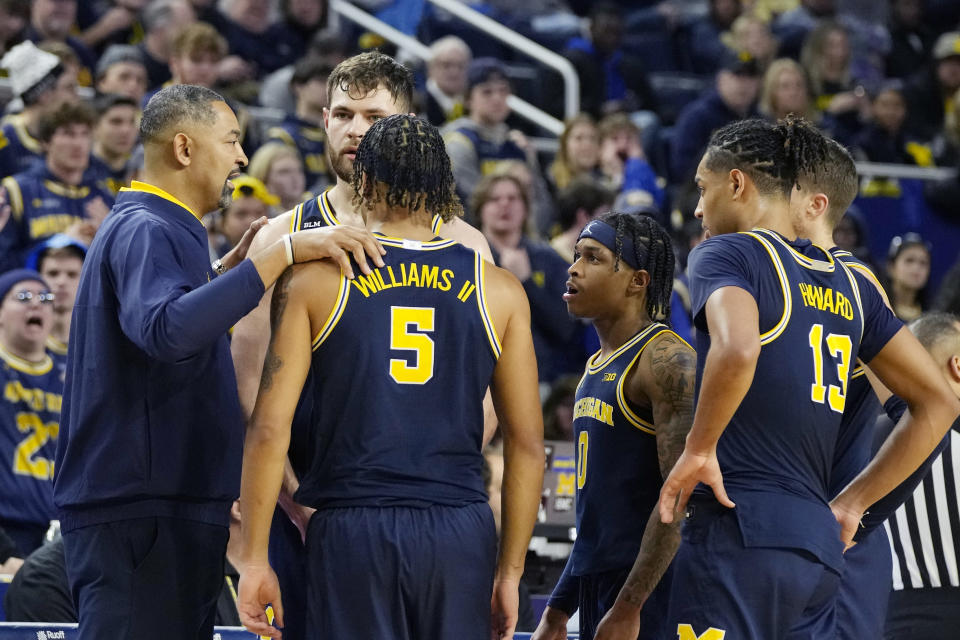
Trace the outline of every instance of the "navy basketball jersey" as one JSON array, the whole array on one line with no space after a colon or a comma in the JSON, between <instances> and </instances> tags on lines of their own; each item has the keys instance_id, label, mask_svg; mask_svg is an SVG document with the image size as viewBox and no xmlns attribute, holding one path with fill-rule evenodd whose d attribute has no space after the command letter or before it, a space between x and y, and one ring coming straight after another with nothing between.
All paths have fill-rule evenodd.
<instances>
[{"instance_id":1,"label":"navy basketball jersey","mask_svg":"<svg viewBox=\"0 0 960 640\"><path fill-rule=\"evenodd\" d=\"M484 261L478 254L449 239L419 242L377 236L387 249L384 267L350 281L342 277L336 305L314 340L310 378L302 393L314 395L313 430L315 449L311 465L294 499L312 507L464 504L486 501L482 474L483 398L501 349L486 305L484 291Z\"/></svg>"},{"instance_id":2,"label":"navy basketball jersey","mask_svg":"<svg viewBox=\"0 0 960 640\"><path fill-rule=\"evenodd\" d=\"M852 372L847 394L846 407L840 424L834 459L834 464L827 497L832 500L844 488L866 467L870 460L873 440L874 424L882 409L878 400L866 376L863 364L858 359ZM880 286L879 282L870 268L847 251L834 247L829 251L836 259L844 263L855 275L859 274L861 289L871 286ZM867 316L864 321L868 324L872 321Z\"/></svg>"},{"instance_id":3,"label":"navy basketball jersey","mask_svg":"<svg viewBox=\"0 0 960 640\"><path fill-rule=\"evenodd\" d=\"M719 441L717 451L727 493L735 503L745 546L804 548L832 567L842 568L842 548L838 526L827 505L827 494L839 427L849 393L850 375L859 356L868 361L893 335L881 322L865 333L863 291L848 268L824 250L805 240L790 242L772 231L758 230L710 238L691 253L690 276L698 344L697 395L710 340L705 309L706 300L714 290L731 285L748 291L757 302L761 348L752 384ZM868 297L871 313L877 308L879 294ZM700 486L696 493L712 496L710 489Z\"/></svg>"},{"instance_id":4,"label":"navy basketball jersey","mask_svg":"<svg viewBox=\"0 0 960 640\"><path fill-rule=\"evenodd\" d=\"M446 138L452 138L459 135L466 139L475 150L481 175L487 175L494 172L507 161L515 161L526 162L526 153L515 143L511 140L495 141L486 139L475 129L465 125L447 134Z\"/></svg>"},{"instance_id":5,"label":"navy basketball jersey","mask_svg":"<svg viewBox=\"0 0 960 640\"><path fill-rule=\"evenodd\" d=\"M299 204L294 208L291 220L290 232L292 233L303 230L327 226L337 226L341 224L329 200L329 188L316 197ZM432 221L432 231L436 236L443 224L442 218L438 215L434 215Z\"/></svg>"},{"instance_id":6,"label":"navy basketball jersey","mask_svg":"<svg viewBox=\"0 0 960 640\"><path fill-rule=\"evenodd\" d=\"M3 395L0 401L0 493L0 519L33 524L44 524L56 517L53 501L53 473L64 383L63 370L48 355L41 364L28 362L0 347L0 383Z\"/></svg>"},{"instance_id":7,"label":"navy basketball jersey","mask_svg":"<svg viewBox=\"0 0 960 640\"><path fill-rule=\"evenodd\" d=\"M0 184L5 188L12 215L0 233L0 251L18 252L25 259L27 253L40 242L58 233L66 231L71 225L88 219L86 208L90 202L100 198L108 209L113 206L114 198L105 184L85 178L81 185L69 185L62 182L42 162L26 172L4 178Z\"/></svg>"},{"instance_id":8,"label":"navy basketball jersey","mask_svg":"<svg viewBox=\"0 0 960 640\"><path fill-rule=\"evenodd\" d=\"M314 447L311 428L313 407L320 400L312 394L302 393L298 402L291 428L291 441L288 457L294 470L299 477L306 473ZM290 229L291 233L308 229L341 225L329 200L329 188L319 195L297 205L293 210ZM441 216L434 216L432 228L435 235L443 224ZM305 389L310 387L310 373L304 386Z\"/></svg>"},{"instance_id":9,"label":"navy basketball jersey","mask_svg":"<svg viewBox=\"0 0 960 640\"><path fill-rule=\"evenodd\" d=\"M269 128L267 132L268 142L279 142L298 150L303 160L307 187L312 187L320 181L329 178L329 171L326 153L326 133L324 128L302 120L293 114L289 114L279 126Z\"/></svg>"},{"instance_id":10,"label":"navy basketball jersey","mask_svg":"<svg viewBox=\"0 0 960 640\"><path fill-rule=\"evenodd\" d=\"M636 559L647 520L657 502L662 482L651 410L633 407L624 393L624 379L639 360L649 342L664 333L675 334L663 324L653 323L638 333L605 359L601 360L599 351L590 358L577 389L574 407L574 425L576 441L576 513L577 537L569 559L572 575L585 575L631 566Z\"/></svg>"},{"instance_id":11,"label":"navy basketball jersey","mask_svg":"<svg viewBox=\"0 0 960 640\"><path fill-rule=\"evenodd\" d=\"M26 171L39 164L43 164L43 152L41 142L30 134L21 115L13 115L5 118L0 129L0 177L5 177Z\"/></svg>"}]
</instances>

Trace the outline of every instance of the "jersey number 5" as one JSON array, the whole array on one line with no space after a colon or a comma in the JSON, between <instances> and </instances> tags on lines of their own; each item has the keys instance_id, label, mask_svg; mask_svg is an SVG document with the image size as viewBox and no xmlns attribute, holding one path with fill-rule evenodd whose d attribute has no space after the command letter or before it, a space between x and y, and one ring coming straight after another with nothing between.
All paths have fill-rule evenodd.
<instances>
[{"instance_id":1,"label":"jersey number 5","mask_svg":"<svg viewBox=\"0 0 960 640\"><path fill-rule=\"evenodd\" d=\"M813 324L809 336L809 343L813 352L814 382L811 386L811 400L822 405L827 400L831 409L839 413L844 411L850 367L852 344L850 337L842 334L827 334L826 339L826 344L829 354L837 360L837 374L842 386L830 385L828 387L823 384L823 353L821 347L823 339L823 324Z\"/></svg>"},{"instance_id":2,"label":"jersey number 5","mask_svg":"<svg viewBox=\"0 0 960 640\"><path fill-rule=\"evenodd\" d=\"M390 375L398 384L426 384L434 375L434 341L423 332L434 332L435 309L428 307L406 307L392 306L391 312L390 350L413 352L413 366L410 366L408 359L391 359L389 366Z\"/></svg>"}]
</instances>

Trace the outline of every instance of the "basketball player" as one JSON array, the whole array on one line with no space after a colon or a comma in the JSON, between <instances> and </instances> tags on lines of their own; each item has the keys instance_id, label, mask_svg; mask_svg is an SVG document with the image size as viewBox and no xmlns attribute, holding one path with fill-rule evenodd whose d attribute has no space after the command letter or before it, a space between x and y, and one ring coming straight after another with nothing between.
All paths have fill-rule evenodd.
<instances>
[{"instance_id":1,"label":"basketball player","mask_svg":"<svg viewBox=\"0 0 960 640\"><path fill-rule=\"evenodd\" d=\"M699 393L694 422L683 454L665 482L659 503L662 520L673 522L675 506L689 514L675 563L667 627L682 639L762 638L821 637L832 632L833 601L842 568L842 552L866 506L904 479L935 446L960 409L943 381L922 372L916 381L904 376L902 362L916 344L886 308L876 289L860 286L851 271L826 251L795 237L790 218L790 195L801 176L816 172L827 156L825 139L805 122L789 118L779 124L747 119L716 131L696 172L701 196L696 212L711 238L691 253L690 278L698 336ZM910 394L915 421L905 426L914 440L901 442L901 457L884 456L836 499L836 520L826 504L826 485L855 358L871 363L883 379ZM714 491L701 487L689 495L700 480ZM737 505L727 496L724 485L729 486Z\"/></svg>"},{"instance_id":2,"label":"basketball player","mask_svg":"<svg viewBox=\"0 0 960 640\"><path fill-rule=\"evenodd\" d=\"M413 99L413 77L409 70L392 58L379 52L367 52L347 59L336 66L327 81L329 107L324 109L328 160L337 177L334 187L272 220L255 238L250 250L269 245L291 230L309 229L341 224L358 227L364 227L364 213L353 201L353 162L359 142L373 123L387 115L411 112ZM303 640L304 598L303 540L312 510L299 505L290 498L299 486L299 478L307 469L312 452L306 427L312 407L312 399L308 394L299 405L291 434L290 463L286 468L279 503L285 513L277 510L271 540L271 557L288 598L287 640ZM244 412L249 417L252 411L269 338L269 302L271 298L269 288L257 308L236 325L232 336L231 349L237 376L239 394ZM435 232L479 251L492 262L489 246L481 233L458 217L445 222L436 215L432 222ZM488 398L485 408L487 414L485 443L492 434L496 421Z\"/></svg>"},{"instance_id":3,"label":"basketball player","mask_svg":"<svg viewBox=\"0 0 960 640\"><path fill-rule=\"evenodd\" d=\"M675 260L669 236L651 217L610 212L589 223L579 235L564 297L572 315L593 320L602 349L590 359L577 390L573 416L577 445L577 537L570 558L534 636L534 640L565 639L567 619L579 608L581 638L660 638L670 579L661 580L680 543L680 527L661 523L656 508L660 485L682 451L692 420L696 353L661 321L669 317Z\"/></svg>"},{"instance_id":4,"label":"basketball player","mask_svg":"<svg viewBox=\"0 0 960 640\"><path fill-rule=\"evenodd\" d=\"M834 246L833 230L858 193L859 183L854 161L847 150L837 142L827 139L826 160L815 172L799 176L798 186L791 194L791 215L795 233L831 251L835 258L845 263L861 280L861 287L872 286L886 299L882 287L870 268L848 252ZM858 543L845 552L843 572L836 599L836 637L840 640L858 640L864 638L880 638L882 634L890 589L891 561L888 542L884 530L872 530L864 535L858 535ZM840 424L827 497L833 499L866 467L872 455L874 423L881 409L862 363L858 362L850 376L844 412Z\"/></svg>"},{"instance_id":5,"label":"basketball player","mask_svg":"<svg viewBox=\"0 0 960 640\"><path fill-rule=\"evenodd\" d=\"M315 404L312 428L313 458L294 499L315 509L307 531L308 597L307 625L313 637L485 639L492 637L512 637L516 620L519 579L539 503L544 459L539 399L527 300L517 279L456 242L437 238L431 227L434 214L448 219L461 211L444 145L436 128L409 115L393 115L375 123L357 147L354 184L356 200L387 250L384 268L352 285L334 265L290 272L275 292L271 312L272 336L246 444L241 499L245 556L239 593L242 622L255 633L280 637L265 621L264 606L272 602L282 626L283 608L276 577L267 564L268 535L290 437L290 427L301 393L324 398ZM503 531L498 561L494 526L482 479L483 396L490 384L504 433Z\"/></svg>"}]
</instances>

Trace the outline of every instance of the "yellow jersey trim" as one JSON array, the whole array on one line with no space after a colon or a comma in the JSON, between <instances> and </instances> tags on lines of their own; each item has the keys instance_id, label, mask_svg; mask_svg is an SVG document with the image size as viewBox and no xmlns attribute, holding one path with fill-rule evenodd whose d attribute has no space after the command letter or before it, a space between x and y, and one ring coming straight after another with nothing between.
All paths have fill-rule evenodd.
<instances>
[{"instance_id":1,"label":"yellow jersey trim","mask_svg":"<svg viewBox=\"0 0 960 640\"><path fill-rule=\"evenodd\" d=\"M326 189L321 195L316 198L320 209L321 215L328 226L338 226L341 224L335 215L332 205L330 204L328 194L331 189Z\"/></svg>"},{"instance_id":2,"label":"yellow jersey trim","mask_svg":"<svg viewBox=\"0 0 960 640\"><path fill-rule=\"evenodd\" d=\"M297 146L295 141L291 134L281 127L270 127L267 132L268 142L272 140L278 140L285 145L296 149Z\"/></svg>"},{"instance_id":3,"label":"yellow jersey trim","mask_svg":"<svg viewBox=\"0 0 960 640\"><path fill-rule=\"evenodd\" d=\"M849 268L858 271L866 277L877 287L882 291L884 290L882 285L872 270L868 267L859 263L854 262L844 263Z\"/></svg>"},{"instance_id":4,"label":"yellow jersey trim","mask_svg":"<svg viewBox=\"0 0 960 640\"><path fill-rule=\"evenodd\" d=\"M779 255L773 246L765 236L754 232L742 232L746 235L753 237L765 248L775 267L784 300L784 311L778 323L771 329L760 336L762 346L773 341L781 335L788 325L792 310L792 297L786 272Z\"/></svg>"},{"instance_id":5,"label":"yellow jersey trim","mask_svg":"<svg viewBox=\"0 0 960 640\"><path fill-rule=\"evenodd\" d=\"M456 240L446 239L426 241L417 241L389 236L383 234L379 232L374 232L375 237L380 241L382 245L412 250L425 251L437 250L447 248L457 244Z\"/></svg>"},{"instance_id":6,"label":"yellow jersey trim","mask_svg":"<svg viewBox=\"0 0 960 640\"><path fill-rule=\"evenodd\" d=\"M647 346L660 335L664 333L669 333L679 338L674 332L662 325L660 329L646 341L625 369L616 386L616 398L618 406L629 423L636 428L647 433L656 434L656 429L655 425L643 419L639 416L630 408L624 393L623 388L628 373L638 362ZM681 342L686 342L680 338Z\"/></svg>"},{"instance_id":7,"label":"yellow jersey trim","mask_svg":"<svg viewBox=\"0 0 960 640\"><path fill-rule=\"evenodd\" d=\"M860 337L862 341L865 324L865 319L863 311L862 301L858 284L855 277L847 264L843 263L842 261L838 261L845 274L846 274L851 285L853 294L858 308L860 321Z\"/></svg>"},{"instance_id":8,"label":"yellow jersey trim","mask_svg":"<svg viewBox=\"0 0 960 640\"><path fill-rule=\"evenodd\" d=\"M348 302L350 288L349 281L345 276L341 276L340 284L336 302L328 317L314 339L312 345L312 350L316 351L329 336L341 318Z\"/></svg>"},{"instance_id":9,"label":"yellow jersey trim","mask_svg":"<svg viewBox=\"0 0 960 640\"><path fill-rule=\"evenodd\" d=\"M850 376L851 380L858 377L865 375L866 371L865 367L862 365L858 365L853 371Z\"/></svg>"},{"instance_id":10,"label":"yellow jersey trim","mask_svg":"<svg viewBox=\"0 0 960 640\"><path fill-rule=\"evenodd\" d=\"M300 230L303 202L294 207L291 217L290 229L289 233L294 233Z\"/></svg>"},{"instance_id":11,"label":"yellow jersey trim","mask_svg":"<svg viewBox=\"0 0 960 640\"><path fill-rule=\"evenodd\" d=\"M44 354L43 360L36 362L32 362L22 358L10 352L0 344L0 359L13 369L31 375L43 375L49 372L53 366L53 361L49 354Z\"/></svg>"},{"instance_id":12,"label":"yellow jersey trim","mask_svg":"<svg viewBox=\"0 0 960 640\"><path fill-rule=\"evenodd\" d=\"M436 213L433 217L431 227L432 232L436 235L439 235L440 230L444 223L444 222L441 216Z\"/></svg>"},{"instance_id":13,"label":"yellow jersey trim","mask_svg":"<svg viewBox=\"0 0 960 640\"><path fill-rule=\"evenodd\" d=\"M762 234L766 236L774 239L787 249L797 263L806 268L828 273L832 273L835 269L835 261L833 255L827 250L817 245L812 245L823 252L827 260L819 260L811 258L799 252L787 242L777 233L767 229L757 228L752 231L764 233Z\"/></svg>"},{"instance_id":14,"label":"yellow jersey trim","mask_svg":"<svg viewBox=\"0 0 960 640\"><path fill-rule=\"evenodd\" d=\"M22 116L12 116L9 121L21 142L26 149L36 154L43 154L42 144L39 139L33 137L29 132Z\"/></svg>"},{"instance_id":15,"label":"yellow jersey trim","mask_svg":"<svg viewBox=\"0 0 960 640\"><path fill-rule=\"evenodd\" d=\"M44 186L53 193L59 196L70 199L82 199L88 196L91 189L87 186L76 186L49 180L44 180Z\"/></svg>"},{"instance_id":16,"label":"yellow jersey trim","mask_svg":"<svg viewBox=\"0 0 960 640\"><path fill-rule=\"evenodd\" d=\"M23 201L22 192L19 184L11 175L2 180L2 186L7 190L7 199L10 205L13 218L19 223L22 219L23 213Z\"/></svg>"},{"instance_id":17,"label":"yellow jersey trim","mask_svg":"<svg viewBox=\"0 0 960 640\"><path fill-rule=\"evenodd\" d=\"M150 184L138 181L132 181L131 186L121 188L121 192L133 191L138 192L143 192L152 194L175 204L183 208L187 211L199 221L201 220L201 216L197 215L193 210L177 198L160 188Z\"/></svg>"},{"instance_id":18,"label":"yellow jersey trim","mask_svg":"<svg viewBox=\"0 0 960 640\"><path fill-rule=\"evenodd\" d=\"M496 331L486 303L485 292L484 260L478 252L475 252L475 280L477 285L476 294L477 302L482 321L484 325L491 348L495 359L499 359L502 351L502 346Z\"/></svg>"},{"instance_id":19,"label":"yellow jersey trim","mask_svg":"<svg viewBox=\"0 0 960 640\"><path fill-rule=\"evenodd\" d=\"M45 343L47 349L55 354L63 356L67 355L68 345L65 343L52 336L48 336Z\"/></svg>"},{"instance_id":20,"label":"yellow jersey trim","mask_svg":"<svg viewBox=\"0 0 960 640\"><path fill-rule=\"evenodd\" d=\"M611 362L618 357L625 351L634 345L657 327L666 328L666 326L657 322L653 322L642 330L616 350L609 356L601 362L596 362L603 350L599 350L588 359L586 367L585 375L592 375L597 373L607 366Z\"/></svg>"}]
</instances>

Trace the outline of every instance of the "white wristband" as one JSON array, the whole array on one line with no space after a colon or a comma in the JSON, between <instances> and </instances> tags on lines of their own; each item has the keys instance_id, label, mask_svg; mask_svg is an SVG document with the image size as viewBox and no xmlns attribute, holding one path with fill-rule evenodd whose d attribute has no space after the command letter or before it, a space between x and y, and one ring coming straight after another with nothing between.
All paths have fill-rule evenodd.
<instances>
[{"instance_id":1,"label":"white wristband","mask_svg":"<svg viewBox=\"0 0 960 640\"><path fill-rule=\"evenodd\" d=\"M283 242L285 250L287 262L288 267L294 263L294 258L292 244L292 239L290 234L285 234L283 237Z\"/></svg>"}]
</instances>

